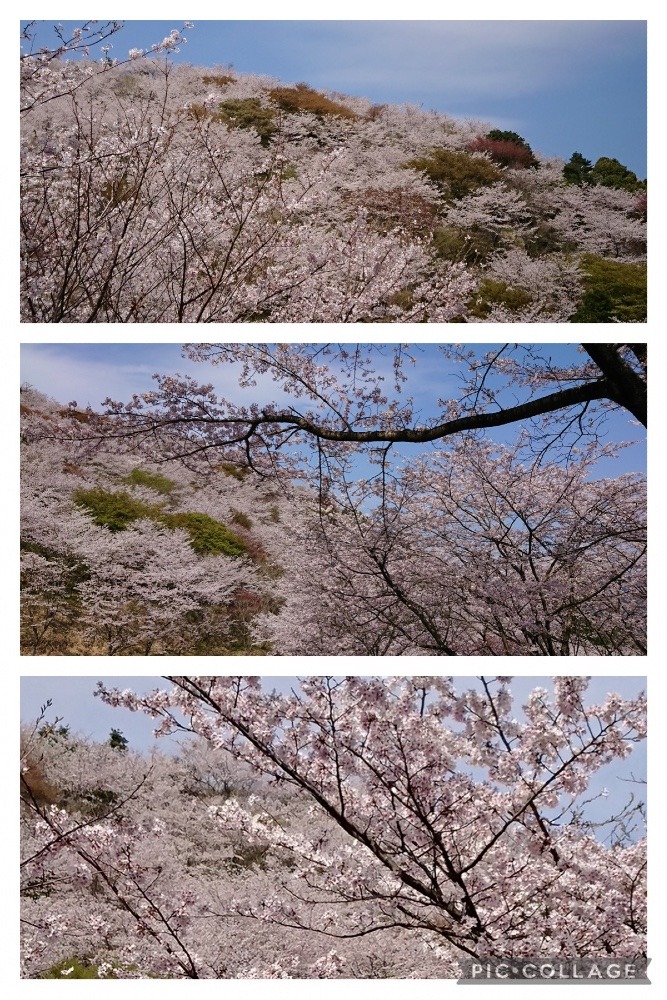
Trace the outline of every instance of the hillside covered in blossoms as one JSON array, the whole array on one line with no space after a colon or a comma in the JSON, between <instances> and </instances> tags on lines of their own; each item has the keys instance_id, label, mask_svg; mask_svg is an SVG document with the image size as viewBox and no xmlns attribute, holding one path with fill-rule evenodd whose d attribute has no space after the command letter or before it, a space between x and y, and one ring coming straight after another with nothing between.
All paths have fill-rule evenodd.
<instances>
[{"instance_id":1,"label":"hillside covered in blossoms","mask_svg":"<svg viewBox=\"0 0 667 1000\"><path fill-rule=\"evenodd\" d=\"M458 362L468 373L467 389L424 424L416 423L409 397L385 397L387 368L399 381L420 364L419 348L379 352L374 346L352 350L323 345L218 345L187 347L201 365L223 365L223 385L235 376L250 389L269 376L289 394L289 403L242 406L187 377L156 376L159 388L124 403L108 401L106 413L59 404L25 385L22 391L22 651L28 655L644 655L646 651L646 481L642 473L617 463L624 444L605 443L604 423L614 408L646 422L642 345L586 345L554 358L538 348L496 345L487 353L463 350ZM521 418L531 430L505 443L474 430ZM447 383L449 348L429 349L426 364Z\"/></svg>"},{"instance_id":2,"label":"hillside covered in blossoms","mask_svg":"<svg viewBox=\"0 0 667 1000\"><path fill-rule=\"evenodd\" d=\"M458 322L646 322L646 184L615 159L603 156L593 164L579 151L568 162L544 157L519 134L410 105L389 105L220 67L204 68L143 58L140 52L113 68L91 61L22 56L21 213L21 317L24 322L88 323L267 322Z\"/></svg>"}]
</instances>

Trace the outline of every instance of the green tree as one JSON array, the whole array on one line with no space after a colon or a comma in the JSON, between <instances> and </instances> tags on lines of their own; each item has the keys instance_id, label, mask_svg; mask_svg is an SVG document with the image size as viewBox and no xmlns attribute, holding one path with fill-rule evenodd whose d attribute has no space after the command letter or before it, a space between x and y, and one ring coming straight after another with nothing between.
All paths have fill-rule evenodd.
<instances>
[{"instance_id":1,"label":"green tree","mask_svg":"<svg viewBox=\"0 0 667 1000\"><path fill-rule=\"evenodd\" d=\"M129 742L127 738L118 729L112 728L110 732L108 743L110 747L123 751L128 748Z\"/></svg>"},{"instance_id":2,"label":"green tree","mask_svg":"<svg viewBox=\"0 0 667 1000\"><path fill-rule=\"evenodd\" d=\"M574 152L568 162L563 166L563 176L566 183L580 185L584 183L592 183L591 176L592 166L591 161L587 159L579 152Z\"/></svg>"},{"instance_id":3,"label":"green tree","mask_svg":"<svg viewBox=\"0 0 667 1000\"><path fill-rule=\"evenodd\" d=\"M598 290L585 292L575 313L571 316L569 321L573 323L607 323L612 321L614 305L609 295L605 291Z\"/></svg>"},{"instance_id":4,"label":"green tree","mask_svg":"<svg viewBox=\"0 0 667 1000\"><path fill-rule=\"evenodd\" d=\"M435 148L428 156L417 158L407 162L404 166L425 173L427 177L437 185L445 196L450 199L460 199L482 186L489 186L501 180L503 175L495 164L484 158L471 156L466 152Z\"/></svg>"},{"instance_id":5,"label":"green tree","mask_svg":"<svg viewBox=\"0 0 667 1000\"><path fill-rule=\"evenodd\" d=\"M608 260L588 253L581 259L580 264L584 295L570 322L645 322L647 317L647 268L644 262L635 262Z\"/></svg>"},{"instance_id":6,"label":"green tree","mask_svg":"<svg viewBox=\"0 0 667 1000\"><path fill-rule=\"evenodd\" d=\"M633 192L645 189L647 183L639 180L634 172L614 158L601 157L596 162L590 174L590 178L592 182L599 185Z\"/></svg>"}]
</instances>

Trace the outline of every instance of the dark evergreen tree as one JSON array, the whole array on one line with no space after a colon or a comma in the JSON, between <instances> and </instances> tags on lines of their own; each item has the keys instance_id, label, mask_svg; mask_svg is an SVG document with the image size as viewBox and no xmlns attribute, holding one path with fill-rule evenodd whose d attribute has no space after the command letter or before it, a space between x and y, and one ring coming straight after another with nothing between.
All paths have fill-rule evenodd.
<instances>
[{"instance_id":1,"label":"dark evergreen tree","mask_svg":"<svg viewBox=\"0 0 667 1000\"><path fill-rule=\"evenodd\" d=\"M110 732L108 743L113 749L125 750L128 748L129 742L127 738L119 730L112 728Z\"/></svg>"},{"instance_id":2,"label":"dark evergreen tree","mask_svg":"<svg viewBox=\"0 0 667 1000\"><path fill-rule=\"evenodd\" d=\"M515 144L520 145L532 152L531 148L525 139L517 133L513 131L502 130L498 129L494 129L486 133L486 137L493 140L511 142Z\"/></svg>"},{"instance_id":3,"label":"dark evergreen tree","mask_svg":"<svg viewBox=\"0 0 667 1000\"><path fill-rule=\"evenodd\" d=\"M570 161L566 163L563 169L563 177L567 183L580 185L584 183L593 183L591 176L592 166L591 161L587 159L579 152L574 152L571 157Z\"/></svg>"},{"instance_id":4,"label":"dark evergreen tree","mask_svg":"<svg viewBox=\"0 0 667 1000\"><path fill-rule=\"evenodd\" d=\"M636 174L615 158L601 157L596 162L591 172L590 177L592 182L603 186L620 189L632 192L645 189L646 184L638 179Z\"/></svg>"},{"instance_id":5,"label":"dark evergreen tree","mask_svg":"<svg viewBox=\"0 0 667 1000\"><path fill-rule=\"evenodd\" d=\"M577 323L607 323L612 321L614 305L610 297L605 291L586 291L576 311L570 318L570 322Z\"/></svg>"}]
</instances>

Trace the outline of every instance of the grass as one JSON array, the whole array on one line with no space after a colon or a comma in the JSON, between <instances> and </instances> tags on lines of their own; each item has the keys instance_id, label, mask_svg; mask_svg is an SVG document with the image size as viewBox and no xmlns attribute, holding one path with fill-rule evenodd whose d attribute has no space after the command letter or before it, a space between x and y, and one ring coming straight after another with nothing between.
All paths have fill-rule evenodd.
<instances>
[{"instance_id":1,"label":"grass","mask_svg":"<svg viewBox=\"0 0 667 1000\"><path fill-rule=\"evenodd\" d=\"M196 553L206 555L222 554L232 557L242 557L248 555L248 546L244 540L221 522L204 513L190 511L174 513L166 512L160 504L151 505L136 499L126 492L112 492L97 488L89 490L79 489L73 495L74 503L88 511L94 523L114 532L125 530L134 522L141 519L149 519L172 530L179 528L186 530L190 538L190 544Z\"/></svg>"}]
</instances>

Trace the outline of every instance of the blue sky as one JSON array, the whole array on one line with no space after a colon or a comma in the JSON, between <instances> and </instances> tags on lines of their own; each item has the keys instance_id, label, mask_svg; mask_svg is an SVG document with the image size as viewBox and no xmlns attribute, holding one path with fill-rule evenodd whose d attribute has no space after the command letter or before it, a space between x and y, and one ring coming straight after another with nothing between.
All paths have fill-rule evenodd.
<instances>
[{"instance_id":1,"label":"blue sky","mask_svg":"<svg viewBox=\"0 0 667 1000\"><path fill-rule=\"evenodd\" d=\"M22 344L21 349L21 383L28 383L64 405L73 400L83 409L88 405L99 410L106 396L127 402L133 394L154 389L152 376L155 372L188 374L201 383L211 382L220 395L237 402L265 404L286 399L269 378L258 380L257 389L240 392L230 366L196 363L181 357L181 344L116 343ZM457 374L461 369L447 363L433 344L422 344L418 357L420 361L412 373L407 394L415 397L415 409L424 419L435 412L435 401L439 398L455 398L458 391ZM618 458L600 465L600 475L614 475L626 471L644 471L646 467L645 432L633 424L625 413L617 411L609 415L606 425L607 441L638 441L637 445L623 450ZM579 362L581 357L572 345L550 344L543 349L558 363ZM513 426L494 431L494 440L512 441L518 428ZM406 453L416 454L420 448L406 446ZM484 351L485 345L471 345ZM391 380L386 388L391 392Z\"/></svg>"},{"instance_id":2,"label":"blue sky","mask_svg":"<svg viewBox=\"0 0 667 1000\"><path fill-rule=\"evenodd\" d=\"M594 162L601 155L617 158L643 178L646 174L646 22L642 20L522 20L518 18L499 20L197 20L193 13L194 28L185 32L188 41L173 58L199 66L233 66L237 71L266 74L288 83L303 81L315 87L371 98L375 103L413 103L458 117L487 120L492 126L519 132L539 152L568 159L576 149ZM130 48L148 48L184 22L179 18L161 21L129 20L112 41L114 58L125 59ZM336 12L351 8L355 18L372 12L360 5L338 4ZM517 4L489 7L493 14L516 11ZM620 8L625 17L636 9L627 5ZM615 4L607 3L605 13L613 15ZM410 5L417 17L423 5ZM260 4L261 12L274 9L267 4ZM517 5L534 14L534 6ZM436 5L427 5L430 14Z\"/></svg>"}]
</instances>

